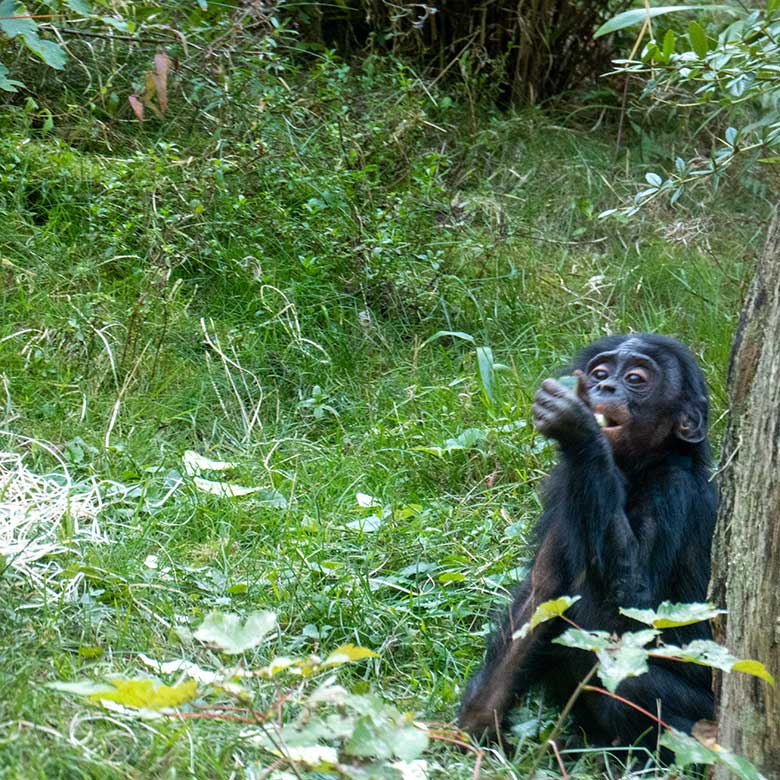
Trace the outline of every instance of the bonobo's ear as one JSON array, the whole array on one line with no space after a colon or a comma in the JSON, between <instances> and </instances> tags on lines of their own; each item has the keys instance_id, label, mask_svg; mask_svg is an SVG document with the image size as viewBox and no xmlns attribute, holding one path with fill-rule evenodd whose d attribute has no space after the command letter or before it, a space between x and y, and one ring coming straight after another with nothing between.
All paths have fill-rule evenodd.
<instances>
[{"instance_id":1,"label":"bonobo's ear","mask_svg":"<svg viewBox=\"0 0 780 780\"><path fill-rule=\"evenodd\" d=\"M706 437L706 422L705 415L693 405L687 405L676 421L675 429L675 433L678 438L683 441L690 444L696 444L702 442Z\"/></svg>"}]
</instances>

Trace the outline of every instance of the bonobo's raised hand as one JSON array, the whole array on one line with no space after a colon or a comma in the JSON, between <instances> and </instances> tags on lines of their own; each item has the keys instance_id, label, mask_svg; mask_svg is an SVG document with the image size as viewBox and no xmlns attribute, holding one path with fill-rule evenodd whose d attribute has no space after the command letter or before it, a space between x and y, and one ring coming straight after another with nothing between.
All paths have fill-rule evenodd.
<instances>
[{"instance_id":1,"label":"bonobo's raised hand","mask_svg":"<svg viewBox=\"0 0 780 780\"><path fill-rule=\"evenodd\" d=\"M562 445L579 445L600 435L600 428L588 404L587 397L587 388L582 372L578 372L576 392L568 390L558 380L548 379L543 382L535 397L532 409L534 425L540 433L556 440Z\"/></svg>"}]
</instances>

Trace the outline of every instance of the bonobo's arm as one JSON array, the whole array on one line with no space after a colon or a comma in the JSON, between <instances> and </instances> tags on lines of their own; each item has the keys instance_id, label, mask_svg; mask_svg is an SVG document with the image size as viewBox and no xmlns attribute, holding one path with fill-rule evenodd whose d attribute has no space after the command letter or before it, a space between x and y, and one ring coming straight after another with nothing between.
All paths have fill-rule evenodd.
<instances>
[{"instance_id":1,"label":"bonobo's arm","mask_svg":"<svg viewBox=\"0 0 780 780\"><path fill-rule=\"evenodd\" d=\"M586 581L595 581L604 589L604 595L617 606L637 606L649 600L645 567L639 559L640 544L625 515L625 491L624 478L614 462L610 446L587 404L584 383L580 377L577 395L567 390L557 381L549 379L543 383L535 398L533 409L534 424L541 433L556 440L561 447L562 461L554 475L549 501L556 506L568 534L566 548L576 577L582 572L587 572Z\"/></svg>"},{"instance_id":2,"label":"bonobo's arm","mask_svg":"<svg viewBox=\"0 0 780 780\"><path fill-rule=\"evenodd\" d=\"M464 694L458 717L458 726L478 739L485 737L491 741L500 738L507 712L521 694L525 692L540 674L545 652L554 631L560 632L561 628L553 623L544 624L522 637L518 631L529 621L540 604L563 594L567 591L562 575L560 556L561 541L557 536L556 529L551 529L542 543L530 572L518 590L499 627L491 636L483 665L470 681Z\"/></svg>"}]
</instances>

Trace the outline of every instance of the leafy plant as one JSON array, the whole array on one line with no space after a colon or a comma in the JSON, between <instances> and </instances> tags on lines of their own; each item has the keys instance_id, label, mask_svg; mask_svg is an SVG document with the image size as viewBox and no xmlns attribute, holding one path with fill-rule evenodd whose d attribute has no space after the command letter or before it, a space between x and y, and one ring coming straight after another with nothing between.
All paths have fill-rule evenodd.
<instances>
[{"instance_id":1,"label":"leafy plant","mask_svg":"<svg viewBox=\"0 0 780 780\"><path fill-rule=\"evenodd\" d=\"M679 36L669 28L661 39L654 36L650 19L661 14L693 10L693 6L669 6L635 10L614 18L599 30L599 35L629 25L643 23L634 49L639 55L615 60L616 72L641 78L645 84L644 95L683 108L695 106L715 106L735 123L722 130L709 154L689 161L677 156L673 168L663 173L651 172L646 174L647 187L636 194L631 205L605 210L600 216L631 216L644 206L665 196L673 206L690 187L709 181L715 188L738 160L749 168L759 164L776 164L780 159L773 151L780 140L780 77L776 65L780 52L780 4L771 0L765 7L748 11L730 6L701 6L697 8L724 11L741 17L712 34L695 21L689 23L686 35ZM735 111L739 108L748 108L749 121ZM639 50L639 45L646 34L649 38Z\"/></svg>"},{"instance_id":2,"label":"leafy plant","mask_svg":"<svg viewBox=\"0 0 780 780\"><path fill-rule=\"evenodd\" d=\"M578 598L564 597L540 604L528 624L516 634L523 636L540 623L555 618L561 618L572 626L552 641L558 644L595 653L597 662L588 678L581 683L566 706L566 712L583 691L599 692L637 709L666 729L661 744L675 752L677 766L683 767L699 763L713 764L718 763L728 767L742 780L757 780L762 776L748 760L735 756L710 739L704 740L678 732L663 720L663 711L660 716L647 711L617 693L618 685L627 678L640 676L648 671L648 664L652 658L670 659L686 663L695 663L724 671L739 671L758 677L774 687L775 681L764 665L757 661L736 659L723 647L714 641L697 640L682 648L666 644L662 638L662 629L679 627L714 617L722 612L707 604L675 604L665 601L656 609L620 609L622 614L653 627L636 631L626 631L619 637L600 630L584 630L565 615L566 611ZM597 674L605 686L606 690L590 684L589 680L593 672Z\"/></svg>"},{"instance_id":3,"label":"leafy plant","mask_svg":"<svg viewBox=\"0 0 780 780\"><path fill-rule=\"evenodd\" d=\"M374 651L348 644L335 649L326 656L278 657L261 667L219 667L208 670L184 660L158 663L144 655L144 661L162 674L184 676L187 680L171 687L155 679L114 677L106 684L87 680L49 684L52 690L83 696L102 707L120 707L125 714L148 719L153 714L181 719L204 717L229 723L249 724L243 735L258 753L265 754L276 766L289 768L297 777L309 771L335 771L339 777L358 775L368 778L404 777L408 763L417 761L427 747L430 739L427 727L377 696L364 693L351 693L326 674L343 665L378 656ZM237 615L212 611L192 637L229 655L243 654L267 641L276 624L276 616L269 612L251 613L242 624ZM237 701L238 706L224 705L225 696Z\"/></svg>"}]
</instances>

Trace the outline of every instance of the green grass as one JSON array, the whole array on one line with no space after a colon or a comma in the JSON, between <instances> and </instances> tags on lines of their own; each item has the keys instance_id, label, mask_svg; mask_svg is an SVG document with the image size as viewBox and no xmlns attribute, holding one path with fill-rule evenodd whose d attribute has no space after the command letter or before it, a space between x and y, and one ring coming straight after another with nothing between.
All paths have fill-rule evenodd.
<instances>
[{"instance_id":1,"label":"green grass","mask_svg":"<svg viewBox=\"0 0 780 780\"><path fill-rule=\"evenodd\" d=\"M594 216L631 190L622 159L614 166L612 128L563 127L561 118L535 111L506 117L484 109L472 128L465 105L435 106L420 85L397 68L351 70L326 60L317 70L288 72L289 90L247 66L236 75L253 81L252 96L232 95L218 128L176 112L165 122L113 124L110 146L80 142L89 115L41 137L20 109L4 113L0 154L0 207L6 216L0 240L0 448L25 453L27 466L42 473L62 468L35 439L54 447L76 481L113 480L133 490L100 517L110 543L82 545L62 557L62 585L79 576L75 599L43 598L34 584L7 567L1 579L0 631L6 639L0 667L0 778L244 777L244 764L262 760L235 723L216 720L138 722L44 687L47 682L148 674L137 655L215 663L216 657L175 630L196 628L208 611L272 610L279 615L280 635L247 660L256 667L276 655L323 653L349 641L380 654L338 673L341 683L377 693L423 720L452 721L464 680L479 659L490 615L530 559L529 538L539 507L535 488L555 458L526 425L534 388L583 344L607 331L648 330L675 334L694 348L710 380L719 435L730 341L756 235L733 207L733 191L709 200L704 234L699 213L655 211L628 225L601 223ZM234 481L274 489L286 497L286 507L205 495L187 481L170 496L187 449L236 463ZM475 759L439 743L428 754L434 777L472 777ZM476 369L475 345L490 346L500 371L496 403L488 403ZM347 523L370 512L356 506L357 492L373 495L388 514L380 531L363 533ZM521 745L514 767L486 755L480 777L522 777L536 740ZM487 432L475 447L438 457L417 448L440 446L469 427ZM569 777L594 776L586 758L574 756ZM428 341L438 331L468 332L475 342L445 336ZM533 705L519 719L538 718Z\"/></svg>"}]
</instances>

